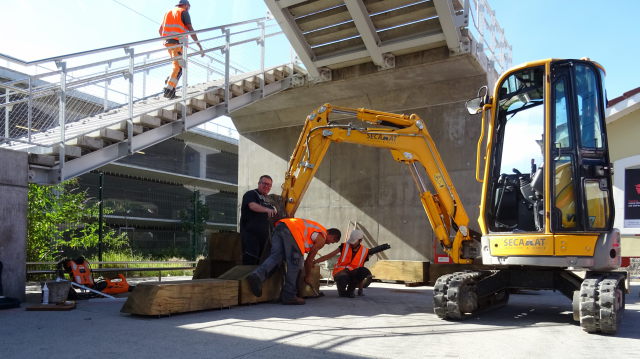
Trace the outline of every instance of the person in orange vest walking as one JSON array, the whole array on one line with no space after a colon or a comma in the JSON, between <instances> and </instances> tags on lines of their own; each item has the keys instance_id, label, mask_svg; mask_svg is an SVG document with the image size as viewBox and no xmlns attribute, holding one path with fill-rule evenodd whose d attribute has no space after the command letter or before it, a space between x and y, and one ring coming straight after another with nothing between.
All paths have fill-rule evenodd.
<instances>
[{"instance_id":1,"label":"person in orange vest walking","mask_svg":"<svg viewBox=\"0 0 640 359\"><path fill-rule=\"evenodd\" d=\"M169 98L174 98L178 81L181 76L184 63L182 56L183 46L178 46L181 42L180 34L194 31L188 11L190 8L190 4L188 0L179 0L175 7L167 12L159 29L160 36L169 38L165 40L164 44L172 58L177 57L181 59L172 61L173 67L172 72L165 82L166 86L164 89L164 97ZM190 35L199 48L201 56L204 56L203 49L196 34Z\"/></svg>"},{"instance_id":2,"label":"person in orange vest walking","mask_svg":"<svg viewBox=\"0 0 640 359\"><path fill-rule=\"evenodd\" d=\"M260 297L262 293L262 284L276 266L285 261L287 265L284 284L282 289L281 298L283 304L305 304L304 299L298 297L298 278L300 274L304 274L304 283L311 283L311 272L316 254L326 244L338 243L342 233L336 228L327 229L318 223L310 220L297 218L286 218L277 222L271 238L271 250L269 255L262 264L257 267L247 278L251 290L256 297ZM303 264L303 257L306 252L307 256Z\"/></svg>"},{"instance_id":3,"label":"person in orange vest walking","mask_svg":"<svg viewBox=\"0 0 640 359\"><path fill-rule=\"evenodd\" d=\"M359 296L364 296L363 287L368 286L372 279L372 273L363 265L368 259L370 254L368 248L361 244L365 234L360 230L355 229L351 233L348 240L330 253L317 259L314 264L320 263L334 257L340 252L340 256L333 270L333 275L337 288L339 296L353 298L355 297L355 290L357 286Z\"/></svg>"}]
</instances>

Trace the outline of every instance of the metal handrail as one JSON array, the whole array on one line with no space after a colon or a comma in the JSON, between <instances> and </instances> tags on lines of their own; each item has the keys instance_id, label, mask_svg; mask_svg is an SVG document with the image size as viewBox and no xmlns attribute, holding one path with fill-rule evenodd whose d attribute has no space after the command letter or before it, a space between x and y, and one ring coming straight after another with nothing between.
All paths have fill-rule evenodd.
<instances>
[{"instance_id":1,"label":"metal handrail","mask_svg":"<svg viewBox=\"0 0 640 359\"><path fill-rule=\"evenodd\" d=\"M96 115L102 98L104 111L129 105L128 126L132 126L133 115L139 116L157 110L147 108L133 110L133 102L151 97L146 92L148 74L177 60L196 66L189 71L187 66L183 66L183 77L181 81L183 92L180 100L167 102L166 105L188 100L202 94L205 90L186 93L188 72L193 73L195 77L190 77L191 84L209 82L209 75L224 76L224 81L219 87L225 90L225 98L229 98L230 72L237 73L248 71L232 65L228 52L231 48L254 43L261 49L260 68L265 72L265 39L280 35L282 31L266 32L276 27L275 20L267 17L262 17L179 34L185 40L175 46L184 46L183 56L171 58L159 53L166 53L167 47L136 49L142 45L161 42L167 37L159 37L35 60L26 61L0 53L0 58L20 66L44 68L46 72L29 74L0 84L0 89L4 89L4 94L0 92L0 124L4 113L4 133L0 127L0 144L5 142L43 147L60 146L60 171L64 163L64 142L83 136L76 131L70 136L65 136L65 125L83 118ZM191 34L200 34L199 43L218 41L223 42L200 51L194 51L189 40ZM59 139L55 144L39 135L57 125L60 130ZM95 55L124 49L126 54L113 57L109 54L97 59ZM142 77L142 86L134 92L133 78ZM59 69L51 70L41 64L54 62ZM38 113L37 127L32 128L32 113ZM221 31L222 35L206 36L201 34L212 31ZM197 60L202 53L209 64ZM126 139L133 136L129 128L125 134ZM249 24L257 25L250 28L237 28ZM130 82L128 91L122 80ZM80 57L94 55L81 61ZM108 94L117 96L110 100ZM69 98L75 102L67 105ZM157 77L151 81L159 82ZM103 91L105 95L96 94ZM255 36L249 35L257 32Z\"/></svg>"}]
</instances>

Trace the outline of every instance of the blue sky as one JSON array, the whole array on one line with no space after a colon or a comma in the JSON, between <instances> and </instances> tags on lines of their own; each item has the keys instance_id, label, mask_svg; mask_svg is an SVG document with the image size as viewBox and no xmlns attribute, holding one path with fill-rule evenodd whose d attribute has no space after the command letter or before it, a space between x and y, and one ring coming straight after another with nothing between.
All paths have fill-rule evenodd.
<instances>
[{"instance_id":1,"label":"blue sky","mask_svg":"<svg viewBox=\"0 0 640 359\"><path fill-rule=\"evenodd\" d=\"M532 1L510 0L489 0L499 22L504 29L506 38L512 44L513 65L543 58L575 58L588 57L602 64L607 72L606 85L608 98L612 99L629 90L640 87L640 69L638 62L640 55L638 18L640 14L640 0L538 0Z\"/></svg>"},{"instance_id":2,"label":"blue sky","mask_svg":"<svg viewBox=\"0 0 640 359\"><path fill-rule=\"evenodd\" d=\"M616 97L629 90L640 86L640 70L636 64L640 56L640 47L636 44L640 33L637 19L640 13L640 0L539 0L531 1L509 0L489 0L513 48L513 63L517 64L542 58L578 58L586 56L601 63L607 70L607 89L609 98ZM66 0L62 1L42 0L0 0L0 4L13 15L2 18L12 34L1 45L0 52L26 60L31 60L156 37L159 24L165 11L174 5L176 1L162 0ZM192 7L190 11L195 28L199 29L264 16L267 10L262 0L191 0Z\"/></svg>"}]
</instances>

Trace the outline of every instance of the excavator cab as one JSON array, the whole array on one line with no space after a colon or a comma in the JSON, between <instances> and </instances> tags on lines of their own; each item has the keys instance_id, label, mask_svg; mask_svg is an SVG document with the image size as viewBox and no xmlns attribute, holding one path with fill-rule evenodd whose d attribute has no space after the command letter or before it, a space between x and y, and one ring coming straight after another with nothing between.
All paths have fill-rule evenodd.
<instances>
[{"instance_id":1,"label":"excavator cab","mask_svg":"<svg viewBox=\"0 0 640 359\"><path fill-rule=\"evenodd\" d=\"M486 249L483 253L485 262L553 266L576 266L603 270L616 269L620 264L619 246L594 262L596 244L600 241L616 237L617 231L613 229L613 217L612 184L604 118L604 71L597 63L587 60L545 60L523 65L504 74L497 83L491 103L483 105L490 117L486 152L480 222Z\"/></svg>"}]
</instances>

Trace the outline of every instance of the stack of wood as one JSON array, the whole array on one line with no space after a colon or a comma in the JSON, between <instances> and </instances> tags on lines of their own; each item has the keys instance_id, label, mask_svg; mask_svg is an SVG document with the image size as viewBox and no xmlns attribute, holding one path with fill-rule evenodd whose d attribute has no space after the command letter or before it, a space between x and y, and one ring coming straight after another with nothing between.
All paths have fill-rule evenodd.
<instances>
[{"instance_id":1,"label":"stack of wood","mask_svg":"<svg viewBox=\"0 0 640 359\"><path fill-rule=\"evenodd\" d=\"M217 279L202 279L198 280L166 282L147 282L136 285L135 290L130 294L121 310L124 313L143 315L160 316L195 311L213 309L227 308L238 304L238 281Z\"/></svg>"},{"instance_id":2,"label":"stack of wood","mask_svg":"<svg viewBox=\"0 0 640 359\"><path fill-rule=\"evenodd\" d=\"M221 232L211 234L209 238L209 250L207 258L198 262L193 279L215 278L226 272L237 265L242 264L242 250L240 234L236 232Z\"/></svg>"}]
</instances>

